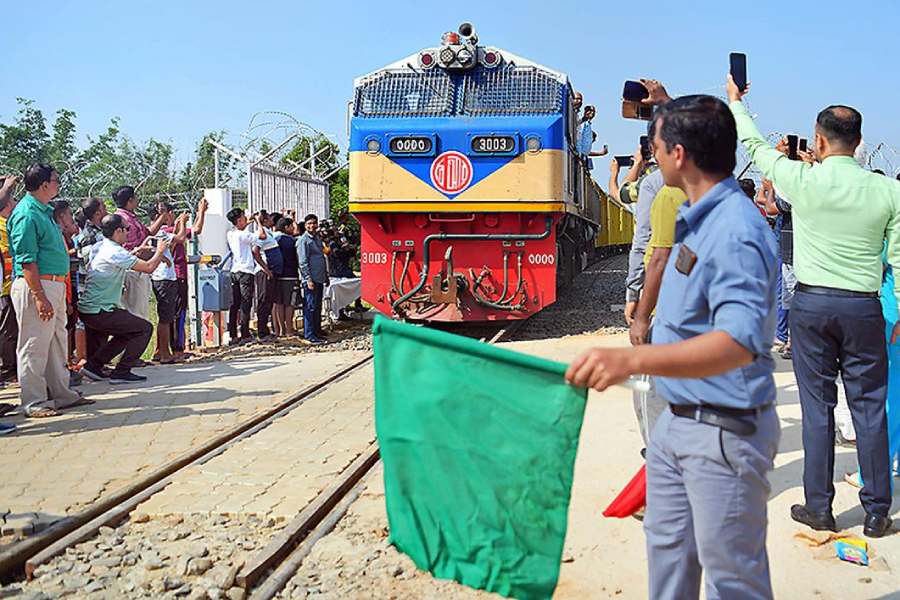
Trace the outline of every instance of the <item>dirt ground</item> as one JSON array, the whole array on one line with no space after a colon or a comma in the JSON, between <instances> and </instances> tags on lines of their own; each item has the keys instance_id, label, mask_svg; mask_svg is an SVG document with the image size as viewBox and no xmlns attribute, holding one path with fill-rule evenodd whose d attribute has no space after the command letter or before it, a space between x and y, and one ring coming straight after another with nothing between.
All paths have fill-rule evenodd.
<instances>
[{"instance_id":1,"label":"dirt ground","mask_svg":"<svg viewBox=\"0 0 900 600\"><path fill-rule=\"evenodd\" d=\"M617 387L602 394L591 393L582 430L570 510L570 521L559 582L555 595L556 599L609 598L647 598L646 557L641 523L634 519L605 519L600 513L640 466L640 438L633 413L630 391ZM802 451L799 401L790 362L778 361L776 377L782 438L775 469L770 475L772 494L769 506L768 544L775 597L789 599L900 599L900 532L870 543L870 548L878 558L877 567L860 567L834 559L822 559L793 539L794 533L805 530L789 519L789 505L802 501ZM338 598L482 598L491 596L416 571L411 562L386 544L387 527L380 471L369 477L369 487L332 534L321 540L287 589L283 597ZM863 516L855 489L842 481L844 472L855 469L854 451L838 448L835 473L837 494L834 506L839 525L861 535ZM565 361L590 345L625 345L624 335L597 337L585 336L512 344L523 351ZM894 519L900 514L900 492L895 492Z\"/></svg>"}]
</instances>

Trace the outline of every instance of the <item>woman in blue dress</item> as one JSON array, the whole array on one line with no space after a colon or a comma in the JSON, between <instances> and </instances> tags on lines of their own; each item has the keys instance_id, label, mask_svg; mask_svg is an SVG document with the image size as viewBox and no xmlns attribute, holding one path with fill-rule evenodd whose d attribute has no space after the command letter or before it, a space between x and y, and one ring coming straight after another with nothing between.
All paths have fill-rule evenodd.
<instances>
[{"instance_id":1,"label":"woman in blue dress","mask_svg":"<svg viewBox=\"0 0 900 600\"><path fill-rule=\"evenodd\" d=\"M886 250L883 255L884 269L883 282L880 295L886 330L888 357L888 387L886 409L887 414L890 464L895 476L900 468L900 340L895 344L891 344L891 338L893 327L900 319L897 300L894 293L894 275L891 266L887 263ZM846 474L845 481L857 487L862 487L860 472Z\"/></svg>"}]
</instances>

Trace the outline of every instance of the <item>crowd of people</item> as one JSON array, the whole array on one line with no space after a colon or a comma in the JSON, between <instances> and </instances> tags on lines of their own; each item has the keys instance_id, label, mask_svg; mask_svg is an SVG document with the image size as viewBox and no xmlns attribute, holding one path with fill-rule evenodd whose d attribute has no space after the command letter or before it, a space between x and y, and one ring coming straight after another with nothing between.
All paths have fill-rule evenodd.
<instances>
[{"instance_id":1,"label":"crowd of people","mask_svg":"<svg viewBox=\"0 0 900 600\"><path fill-rule=\"evenodd\" d=\"M308 214L298 223L292 211L273 213L262 210L248 217L242 208L233 208L226 216L233 228L227 232L228 253L224 263L230 263L232 295L228 326L231 345L243 345L256 339L265 340L296 335L295 323L296 309L301 308L303 325L302 337L309 343L315 345L327 343L327 335L322 326L323 292L333 278L355 278L352 262L359 249L358 235L351 225L349 212L341 211L337 226L327 222L320 223L316 215ZM255 307L257 333L255 339L250 330ZM348 318L342 306L339 318ZM362 309L358 299L355 308Z\"/></svg>"},{"instance_id":2,"label":"crowd of people","mask_svg":"<svg viewBox=\"0 0 900 600\"><path fill-rule=\"evenodd\" d=\"M182 362L188 357L185 328L188 320L188 242L203 232L209 204L202 198L193 218L166 202L157 202L146 225L138 215L140 198L133 186L121 186L111 194L116 210L110 213L102 198L88 198L74 213L69 202L59 199L59 172L49 164L33 164L23 175L25 194L18 202L13 194L20 177L7 175L0 182L0 253L2 257L2 288L0 292L0 385L18 384L21 409L28 418L56 417L65 408L94 403L77 389L83 378L115 384L140 383L148 378L134 371L153 363L141 359L156 332L153 362L166 365ZM292 216L261 212L252 216L253 227L240 208L226 215L234 227L226 236L232 256L231 273L234 300L228 321L232 345L295 334L295 307L303 307L304 338L311 344L324 344L327 336L321 325L322 295L330 277L355 277L351 265L358 243L347 212L342 213L337 227L326 223L321 233L316 215L309 215L298 225ZM0 435L16 431L13 425L0 423ZM0 415L15 409L13 405L0 403ZM256 335L251 336L251 317L255 317ZM151 303L155 308L155 328L151 318Z\"/></svg>"},{"instance_id":3,"label":"crowd of people","mask_svg":"<svg viewBox=\"0 0 900 600\"><path fill-rule=\"evenodd\" d=\"M18 383L21 408L28 418L56 417L63 408L94 403L76 389L84 378L118 384L145 381L146 377L131 371L149 364L141 359L153 335L150 319L150 293L155 295L158 321L155 357L162 365L184 360L187 305L187 262L185 244L191 236L202 232L207 206L202 200L191 228L187 224L187 213L176 217L172 205L159 202L149 227L136 214L139 200L133 186L121 186L111 195L117 211L110 213L101 198L88 198L75 213L68 201L57 199L60 191L59 174L50 164L33 164L24 173L25 194L18 202L13 193L20 178L7 175L0 190L0 252L2 256L3 285L0 297L0 380L4 386ZM13 425L1 424L0 433L13 432ZM14 407L4 403L4 413Z\"/></svg>"},{"instance_id":4,"label":"crowd of people","mask_svg":"<svg viewBox=\"0 0 900 600\"><path fill-rule=\"evenodd\" d=\"M645 380L649 391L635 392L635 411L645 443L647 495L644 517L651 598L698 598L703 574L709 598L772 598L766 543L768 480L780 439L773 353L792 363L799 391L802 420L804 503L791 506L791 519L815 530L838 531L833 511L835 444L855 444L860 468L845 479L857 488L866 515L861 524L864 536L881 537L891 531L891 492L900 459L900 332L897 306L900 290L892 271L900 265L900 181L865 167L858 154L862 138L862 115L850 106L831 105L818 114L812 148L792 154L786 138L773 147L761 135L742 100L746 93L728 76L728 103L703 94L672 99L659 81L642 80L654 112L647 129L653 156L636 151L633 164L621 184L619 165L612 161L609 194L623 202L634 202L635 228L626 281L625 319L630 328L631 349L591 349L575 359L567 373L568 381L602 390L633 377ZM761 183L734 179L738 141L763 176Z\"/></svg>"}]
</instances>

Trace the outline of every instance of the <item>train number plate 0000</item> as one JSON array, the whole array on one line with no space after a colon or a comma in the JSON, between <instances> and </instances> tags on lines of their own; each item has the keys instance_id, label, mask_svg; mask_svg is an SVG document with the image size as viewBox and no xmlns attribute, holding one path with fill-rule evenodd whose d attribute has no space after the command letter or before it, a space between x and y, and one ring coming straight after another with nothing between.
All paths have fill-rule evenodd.
<instances>
[{"instance_id":1,"label":"train number plate 0000","mask_svg":"<svg viewBox=\"0 0 900 600\"><path fill-rule=\"evenodd\" d=\"M515 138L512 136L502 136L484 135L482 136L474 136L471 140L471 148L473 152L480 153L507 153L515 151Z\"/></svg>"},{"instance_id":2,"label":"train number plate 0000","mask_svg":"<svg viewBox=\"0 0 900 600\"><path fill-rule=\"evenodd\" d=\"M403 137L395 137L390 139L390 151L397 154L426 154L431 152L433 143L432 139L428 137L420 137L407 136Z\"/></svg>"}]
</instances>

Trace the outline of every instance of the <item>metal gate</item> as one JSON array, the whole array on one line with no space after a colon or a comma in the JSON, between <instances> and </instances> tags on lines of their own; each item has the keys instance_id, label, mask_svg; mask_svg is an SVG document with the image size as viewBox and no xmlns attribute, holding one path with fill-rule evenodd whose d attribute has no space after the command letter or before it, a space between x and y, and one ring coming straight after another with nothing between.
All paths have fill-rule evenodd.
<instances>
[{"instance_id":1,"label":"metal gate","mask_svg":"<svg viewBox=\"0 0 900 600\"><path fill-rule=\"evenodd\" d=\"M294 210L299 220L308 214L314 214L321 220L330 219L329 184L324 181L308 177L286 174L259 167L251 167L249 171L249 186L248 211L252 213L260 210L282 213L290 209Z\"/></svg>"}]
</instances>

